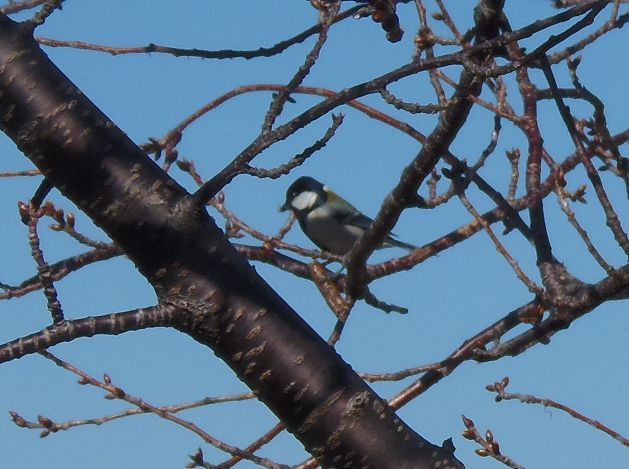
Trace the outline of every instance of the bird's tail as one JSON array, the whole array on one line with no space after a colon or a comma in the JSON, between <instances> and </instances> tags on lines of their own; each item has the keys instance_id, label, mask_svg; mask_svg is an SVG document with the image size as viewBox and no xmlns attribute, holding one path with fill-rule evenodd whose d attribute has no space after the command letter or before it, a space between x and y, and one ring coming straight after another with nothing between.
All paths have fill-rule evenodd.
<instances>
[{"instance_id":1,"label":"bird's tail","mask_svg":"<svg viewBox=\"0 0 629 469\"><path fill-rule=\"evenodd\" d=\"M388 236L384 244L384 247L397 247L411 251L418 248L416 246L396 239L391 236Z\"/></svg>"}]
</instances>

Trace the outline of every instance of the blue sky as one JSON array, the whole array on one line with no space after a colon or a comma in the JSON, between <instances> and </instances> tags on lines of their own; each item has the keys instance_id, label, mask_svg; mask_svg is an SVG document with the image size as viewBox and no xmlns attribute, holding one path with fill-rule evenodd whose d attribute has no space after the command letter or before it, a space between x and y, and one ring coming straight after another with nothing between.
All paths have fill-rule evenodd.
<instances>
[{"instance_id":1,"label":"blue sky","mask_svg":"<svg viewBox=\"0 0 629 469\"><path fill-rule=\"evenodd\" d=\"M490 427L504 452L528 468L628 467L629 451L611 438L559 412L512 402L496 403L484 387L508 374L512 390L556 399L629 435L626 343L629 339L629 321L626 302L607 304L574 323L569 329L518 357L487 364L468 363L400 411L400 415L423 436L436 443L453 436L459 458L470 468L498 468L500 463L474 455L475 445L461 438L461 413L473 419L481 432ZM531 298L485 234L480 234L407 272L375 282L372 289L381 299L408 307L408 315L385 314L359 303L351 317L337 349L356 371L383 372L439 361L467 338ZM120 56L71 49L45 48L50 57L98 106L138 144L163 135L201 105L238 86L256 83L287 83L314 42L313 38L271 59L200 60L155 54ZM269 46L312 25L318 17L308 2L291 0L214 2L198 0L174 3L160 0L127 2L69 1L37 33L43 36L121 46L156 44L207 49L248 49ZM345 107L346 120L328 146L288 177L273 181L241 176L226 190L226 204L246 222L267 233L276 232L286 219L277 209L290 182L302 174L322 180L369 215L375 215L382 200L419 147L410 137ZM99 378L106 371L117 386L157 406L247 391L230 370L206 348L173 330L148 330L119 336L84 339L54 347L53 352ZM182 467L199 445L210 462L219 463L224 457L189 432L153 416L136 416L98 426L85 426L39 439L37 432L16 428L7 417L0 419L0 459L5 467L94 468ZM30 420L42 413L58 422L110 414L128 407L123 402L104 400L102 391L76 384L76 378L37 355L0 366L0 410L15 410ZM304 84L337 90L372 78L411 61L416 11L411 4L398 7L406 34L400 44L387 43L379 26L368 20L349 20L334 28L318 62ZM206 179L220 169L257 135L271 96L266 91L237 97L190 126L178 148L180 156L193 160ZM77 318L154 304L155 294L129 261L119 258L70 275L57 285L67 318ZM612 134L626 127L628 61L618 58L627 40L627 32L615 31L585 51L579 74L583 83L605 101L607 118ZM23 226L18 222L16 201L29 199L39 182L39 178L0 179L0 212L3 218L0 281L15 285L35 272ZM181 414L225 442L244 447L277 422L261 403L251 402L210 406ZM263 264L255 268L323 337L329 334L335 321L314 286ZM435 211L406 211L395 231L405 241L422 245L470 221L470 216L456 199ZM551 238L557 257L580 279L594 283L602 275L550 195L546 204ZM44 328L50 322L43 295L36 293L0 303L0 342ZM476 108L451 148L457 156L474 162L489 140L493 122L488 112ZM627 261L613 241L590 188L587 205L573 207L608 261L619 267ZM255 161L259 166L272 167L301 151L322 135L331 121L328 116L268 150ZM481 174L503 191L508 168L503 153L515 146L527 151L522 134L505 122L498 148ZM574 151L556 110L549 102L540 104L540 122L548 150L559 160ZM514 29L554 13L550 1L534 0L527 2L507 2L507 14ZM86 250L64 235L44 229L42 225L42 243L47 259L52 262ZM259 454L292 465L306 458L299 443L284 433ZM423 74L392 85L391 90L410 101L435 102L431 87ZM501 239L533 280L538 280L531 247L515 233ZM32 167L7 138L0 135L1 172ZM620 216L628 214L623 184L608 174L601 174ZM470 25L473 0L445 2L463 30ZM427 134L434 127L434 117L391 112ZM317 98L296 95L297 104L288 104L280 122L317 102ZM373 385L382 397L391 397L413 380ZM97 239L107 238L83 216L77 213L77 228ZM190 177L175 168L170 174L190 190L195 189ZM297 228L286 239L307 247L313 247ZM587 180L579 169L567 179L571 190ZM475 193L470 198L479 210L490 209L493 204ZM76 209L55 190L50 197L60 208ZM574 114L589 118L589 107L570 102ZM522 103L509 77L511 102L518 111ZM561 86L570 85L563 65L555 70ZM374 254L373 260L385 259L402 252L388 250ZM378 95L362 100L387 111ZM524 44L530 49L542 41L534 38ZM459 71L452 67L445 72L455 78ZM539 73L530 74L543 88Z\"/></svg>"}]
</instances>

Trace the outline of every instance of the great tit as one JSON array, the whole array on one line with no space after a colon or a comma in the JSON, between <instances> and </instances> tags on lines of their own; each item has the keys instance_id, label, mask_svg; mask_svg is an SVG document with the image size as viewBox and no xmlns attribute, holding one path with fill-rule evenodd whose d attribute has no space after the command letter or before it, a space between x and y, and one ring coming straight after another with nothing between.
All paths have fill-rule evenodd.
<instances>
[{"instance_id":1,"label":"great tit","mask_svg":"<svg viewBox=\"0 0 629 469\"><path fill-rule=\"evenodd\" d=\"M315 244L320 248L333 254L342 255L347 254L355 243L371 225L373 220L358 210L323 184L311 177L303 176L294 181L287 190L285 203L280 207L281 211L291 210L295 215L304 234ZM409 250L416 249L413 245L396 240L390 234L379 248L395 246Z\"/></svg>"}]
</instances>

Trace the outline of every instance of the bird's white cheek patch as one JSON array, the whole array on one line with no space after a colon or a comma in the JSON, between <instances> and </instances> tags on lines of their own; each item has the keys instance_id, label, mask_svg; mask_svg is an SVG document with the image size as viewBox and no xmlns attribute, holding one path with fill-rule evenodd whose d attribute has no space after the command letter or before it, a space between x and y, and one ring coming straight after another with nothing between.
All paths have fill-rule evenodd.
<instances>
[{"instance_id":1,"label":"bird's white cheek patch","mask_svg":"<svg viewBox=\"0 0 629 469\"><path fill-rule=\"evenodd\" d=\"M298 211L305 210L312 207L315 203L317 199L317 194L312 191L304 191L294 198L291 205L294 209Z\"/></svg>"}]
</instances>

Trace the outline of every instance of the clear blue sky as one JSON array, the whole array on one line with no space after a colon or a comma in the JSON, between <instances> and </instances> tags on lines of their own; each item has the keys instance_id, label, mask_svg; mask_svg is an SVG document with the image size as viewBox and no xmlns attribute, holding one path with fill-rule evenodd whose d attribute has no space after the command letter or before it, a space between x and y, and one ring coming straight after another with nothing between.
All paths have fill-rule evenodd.
<instances>
[{"instance_id":1,"label":"clear blue sky","mask_svg":"<svg viewBox=\"0 0 629 469\"><path fill-rule=\"evenodd\" d=\"M474 455L476 445L461 438L461 413L473 419L481 432L490 427L504 452L528 468L623 468L629 466L629 450L605 435L558 412L508 401L496 404L484 387L508 374L513 390L558 400L629 435L627 348L629 337L627 302L604 305L552 339L519 357L481 365L469 363L400 411L400 415L423 436L436 443L453 436L459 458L470 468L498 468L500 463ZM361 304L353 312L337 350L357 371L384 372L438 361L455 349L462 341L531 298L483 233L408 272L376 282L372 288L381 299L409 307L409 315L388 315ZM238 86L255 83L287 83L314 42L313 38L271 59L204 60L155 54L119 56L69 49L45 49L53 61L138 144L163 135L201 105ZM250 49L271 45L312 25L318 17L308 2L292 0L215 2L198 0L182 2L69 0L38 32L43 36L121 46L156 44L207 49ZM278 230L286 216L277 212L288 184L299 175L314 175L371 216L419 147L412 139L345 107L346 121L328 146L291 175L276 181L240 177L227 189L226 204L246 221L268 234ZM119 336L82 339L53 348L53 352L99 378L106 371L118 386L159 406L247 390L211 351L173 330L148 330ZM221 455L189 432L153 416L135 416L103 425L80 427L39 439L37 432L17 428L6 415L0 419L0 462L3 467L64 469L93 468L181 468L199 445L210 462L221 463ZM106 415L128 407L123 402L103 400L103 391L76 384L76 378L37 355L0 365L0 410L15 410L31 420L41 413L58 422ZM304 84L339 89L374 77L410 61L416 16L413 4L398 7L407 33L400 44L387 43L379 26L368 20L348 21L333 30L320 60ZM255 93L235 98L189 127L179 147L180 156L194 160L201 175L209 177L228 162L258 133L271 93ZM120 258L71 275L57 285L68 318L108 313L153 304L156 296L128 260ZM580 71L581 81L604 100L611 132L623 130L627 123L628 61L619 59L627 43L627 30L614 31L585 52ZM30 198L39 181L38 177L0 180L0 213L3 220L0 281L15 285L35 272L23 226L18 221L16 202ZM243 448L276 422L275 418L258 402L216 405L181 414L218 438ZM258 270L323 337L330 333L335 321L313 285L263 265ZM395 231L403 240L422 245L471 220L457 200L436 211L407 211ZM547 203L550 233L557 256L581 279L594 282L603 276L550 196ZM50 320L42 294L36 293L0 304L0 341L4 342L46 327ZM456 155L474 162L489 140L492 123L489 113L477 109L451 149ZM590 189L588 205L574 208L609 262L619 266L627 262L610 235ZM269 168L301 151L321 135L331 121L328 117L265 152L256 163ZM560 160L573 150L557 113L549 103L543 103L540 120L548 150ZM505 151L517 146L526 152L524 137L506 124L493 161L481 174L504 190ZM507 1L507 13L514 29L554 13L549 0ZM306 458L299 443L285 433L259 453L291 465ZM62 234L42 230L43 247L50 262L85 250ZM420 75L390 87L409 101L434 102L427 79ZM537 280L532 249L515 233L502 239L530 276ZM7 138L0 134L0 171L32 168ZM463 30L470 25L474 0L446 1ZM602 174L621 217L629 214L621 182ZM412 380L374 385L382 397L391 397ZM402 116L426 134L434 125L434 116ZM101 240L107 238L83 216L78 214L77 228ZM298 96L281 120L316 102L315 98ZM191 190L195 187L189 177L175 168L171 175ZM289 241L312 247L297 228L288 235ZM53 191L52 197L57 206L73 211L72 204ZM582 170L568 180L570 190L585 180ZM479 210L493 206L478 195L471 198ZM569 85L563 65L555 69L561 85ZM517 110L521 102L513 85L508 93ZM588 117L589 108L572 104L575 113ZM389 249L373 257L382 260L399 252ZM363 100L385 110L379 96ZM537 39L524 44L530 49L539 43Z\"/></svg>"}]
</instances>

